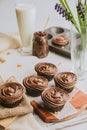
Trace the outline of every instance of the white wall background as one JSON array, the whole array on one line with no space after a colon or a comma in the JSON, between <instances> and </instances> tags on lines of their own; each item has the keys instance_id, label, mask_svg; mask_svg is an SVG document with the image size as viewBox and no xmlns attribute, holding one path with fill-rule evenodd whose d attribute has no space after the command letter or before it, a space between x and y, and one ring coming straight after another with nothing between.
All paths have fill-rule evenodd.
<instances>
[{"instance_id":1,"label":"white wall background","mask_svg":"<svg viewBox=\"0 0 87 130\"><path fill-rule=\"evenodd\" d=\"M33 3L35 4L37 13L36 14L36 30L40 30L43 29L45 22L48 16L49 15L50 15L50 19L51 18L47 27L54 26L58 26L69 27L69 22L68 22L63 18L59 15L58 14L54 9L54 6L57 1L58 3L58 0L0 0L0 32L17 32L18 30L15 12L15 4L18 2L22 2ZM74 0L68 0L71 6L72 6L72 5L74 2Z\"/></svg>"}]
</instances>

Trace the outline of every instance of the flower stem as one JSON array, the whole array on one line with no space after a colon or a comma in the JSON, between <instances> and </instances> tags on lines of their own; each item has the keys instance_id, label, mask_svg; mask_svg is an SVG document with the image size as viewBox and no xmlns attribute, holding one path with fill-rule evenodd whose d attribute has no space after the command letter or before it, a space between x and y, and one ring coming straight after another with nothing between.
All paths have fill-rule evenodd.
<instances>
[{"instance_id":1,"label":"flower stem","mask_svg":"<svg viewBox=\"0 0 87 130\"><path fill-rule=\"evenodd\" d=\"M80 31L77 25L77 23L75 19L69 6L66 0L59 0L62 6L66 9L67 9L68 12L70 12L72 19L71 23L72 21L72 23L80 34Z\"/></svg>"},{"instance_id":2,"label":"flower stem","mask_svg":"<svg viewBox=\"0 0 87 130\"><path fill-rule=\"evenodd\" d=\"M87 27L87 4L85 4L85 24Z\"/></svg>"}]
</instances>

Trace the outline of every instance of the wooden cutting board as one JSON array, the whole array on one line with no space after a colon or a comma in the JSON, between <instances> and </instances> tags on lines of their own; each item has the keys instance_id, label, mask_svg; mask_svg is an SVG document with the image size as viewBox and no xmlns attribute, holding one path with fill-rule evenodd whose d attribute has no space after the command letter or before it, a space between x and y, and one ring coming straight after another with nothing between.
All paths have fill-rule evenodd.
<instances>
[{"instance_id":1,"label":"wooden cutting board","mask_svg":"<svg viewBox=\"0 0 87 130\"><path fill-rule=\"evenodd\" d=\"M49 112L43 107L35 101L36 100L31 101L31 105L33 106L35 111L43 121L49 123L56 122L60 122L71 119L77 116L83 112L81 111L85 111L83 110L87 108L87 94L86 94L83 92L79 90L74 96L71 100L70 103L77 111L76 113L72 114L61 119L59 119L53 114Z\"/></svg>"}]
</instances>

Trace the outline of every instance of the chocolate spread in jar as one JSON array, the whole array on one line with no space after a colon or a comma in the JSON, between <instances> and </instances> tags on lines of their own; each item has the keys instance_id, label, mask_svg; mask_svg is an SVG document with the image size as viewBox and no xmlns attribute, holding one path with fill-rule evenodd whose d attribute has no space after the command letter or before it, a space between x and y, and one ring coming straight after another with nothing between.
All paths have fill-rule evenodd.
<instances>
[{"instance_id":1,"label":"chocolate spread in jar","mask_svg":"<svg viewBox=\"0 0 87 130\"><path fill-rule=\"evenodd\" d=\"M47 56L49 51L48 41L47 37L47 33L43 31L38 31L40 32L36 32L34 33L33 44L33 55L38 57L39 58L43 58Z\"/></svg>"}]
</instances>

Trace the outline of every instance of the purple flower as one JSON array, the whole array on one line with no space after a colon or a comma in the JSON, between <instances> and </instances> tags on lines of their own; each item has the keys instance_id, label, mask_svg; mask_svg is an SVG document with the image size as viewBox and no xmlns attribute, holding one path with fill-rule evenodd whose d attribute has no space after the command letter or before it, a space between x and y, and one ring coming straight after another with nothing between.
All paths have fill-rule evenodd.
<instances>
[{"instance_id":1,"label":"purple flower","mask_svg":"<svg viewBox=\"0 0 87 130\"><path fill-rule=\"evenodd\" d=\"M63 16L61 17L65 17L65 19L72 22L72 18L70 12L66 11L68 10L61 6L63 5L56 3L55 8L56 11L61 15Z\"/></svg>"},{"instance_id":2,"label":"purple flower","mask_svg":"<svg viewBox=\"0 0 87 130\"><path fill-rule=\"evenodd\" d=\"M84 21L85 17L85 10L84 5L80 2L78 2L77 9L77 11L83 21Z\"/></svg>"}]
</instances>

